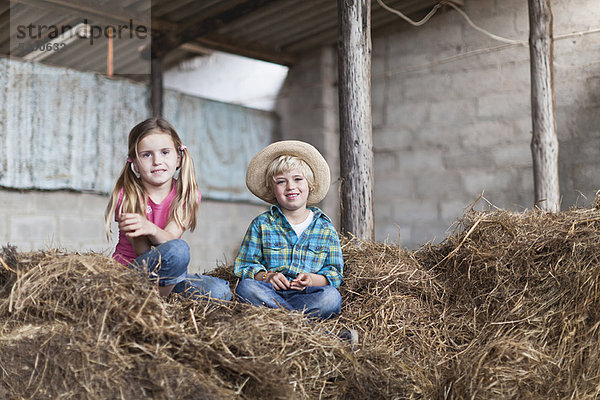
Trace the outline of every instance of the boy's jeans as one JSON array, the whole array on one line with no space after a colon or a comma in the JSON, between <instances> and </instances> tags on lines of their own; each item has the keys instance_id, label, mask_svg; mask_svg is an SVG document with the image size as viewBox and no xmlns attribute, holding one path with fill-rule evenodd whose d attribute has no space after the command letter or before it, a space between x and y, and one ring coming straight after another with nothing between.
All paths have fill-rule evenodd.
<instances>
[{"instance_id":1,"label":"boy's jeans","mask_svg":"<svg viewBox=\"0 0 600 400\"><path fill-rule=\"evenodd\" d=\"M206 296L213 299L230 301L232 298L232 293L229 286L229 282L219 278L211 276L198 274L191 274L187 273L185 279L185 280L179 283L173 288L173 292L182 294L185 297L195 300L206 300Z\"/></svg>"},{"instance_id":2,"label":"boy's jeans","mask_svg":"<svg viewBox=\"0 0 600 400\"><path fill-rule=\"evenodd\" d=\"M317 318L326 319L334 316L340 313L341 307L341 296L338 290L334 286L308 287L301 291L295 290L275 290L271 284L267 282L250 279L242 279L238 284L236 290L237 297L243 302L249 303L258 306L266 306L272 308L278 308L282 307L289 310L295 310L302 311L309 316Z\"/></svg>"},{"instance_id":3,"label":"boy's jeans","mask_svg":"<svg viewBox=\"0 0 600 400\"><path fill-rule=\"evenodd\" d=\"M214 299L231 300L232 294L228 282L218 278L196 274L188 274L187 269L190 259L190 249L186 242L180 239L174 239L154 247L137 257L129 266L136 264L142 266L145 264L152 280L158 280L158 284L161 286L175 285L173 289L173 293L180 293L186 297L198 300L203 296L209 296Z\"/></svg>"}]
</instances>

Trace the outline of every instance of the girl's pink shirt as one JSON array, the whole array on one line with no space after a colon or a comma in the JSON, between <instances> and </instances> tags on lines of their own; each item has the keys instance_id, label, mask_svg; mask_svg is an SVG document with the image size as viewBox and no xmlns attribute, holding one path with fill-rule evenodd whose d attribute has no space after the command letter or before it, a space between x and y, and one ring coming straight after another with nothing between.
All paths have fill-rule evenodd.
<instances>
[{"instance_id":1,"label":"girl's pink shirt","mask_svg":"<svg viewBox=\"0 0 600 400\"><path fill-rule=\"evenodd\" d=\"M148 220L158 226L159 228L164 229L167 224L171 207L176 195L176 185L173 184L172 190L160 204L155 203L152 199L148 197L148 205L146 211L146 216ZM120 263L126 266L138 257L132 245L123 232L119 231L119 239L112 257ZM117 214L123 200L123 190L121 190L117 204L115 216L115 222L119 219ZM198 193L198 203L200 203L201 197L199 190Z\"/></svg>"}]
</instances>

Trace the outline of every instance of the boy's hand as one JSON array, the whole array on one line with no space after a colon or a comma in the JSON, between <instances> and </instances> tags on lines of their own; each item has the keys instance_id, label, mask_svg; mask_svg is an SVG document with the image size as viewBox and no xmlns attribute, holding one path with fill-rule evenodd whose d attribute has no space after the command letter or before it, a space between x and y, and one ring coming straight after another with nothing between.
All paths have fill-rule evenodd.
<instances>
[{"instance_id":1,"label":"boy's hand","mask_svg":"<svg viewBox=\"0 0 600 400\"><path fill-rule=\"evenodd\" d=\"M133 213L123 213L120 218L118 224L119 228L127 237L132 238L137 237L155 235L157 228L157 226L144 217L139 214Z\"/></svg>"},{"instance_id":2,"label":"boy's hand","mask_svg":"<svg viewBox=\"0 0 600 400\"><path fill-rule=\"evenodd\" d=\"M274 289L277 290L288 290L290 287L290 283L287 278L283 274L278 272L279 273L272 274L268 274L270 275L267 280L267 282L271 283Z\"/></svg>"},{"instance_id":3,"label":"boy's hand","mask_svg":"<svg viewBox=\"0 0 600 400\"><path fill-rule=\"evenodd\" d=\"M296 290L300 291L305 289L306 287L313 286L313 282L312 275L308 273L301 273L297 275L297 277L293 280L292 280L290 284L290 288Z\"/></svg>"}]
</instances>

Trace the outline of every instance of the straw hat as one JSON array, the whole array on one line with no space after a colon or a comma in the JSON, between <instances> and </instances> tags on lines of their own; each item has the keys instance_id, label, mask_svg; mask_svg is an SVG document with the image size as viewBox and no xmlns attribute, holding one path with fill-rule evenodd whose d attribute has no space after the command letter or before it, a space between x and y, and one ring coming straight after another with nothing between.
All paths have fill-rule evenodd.
<instances>
[{"instance_id":1,"label":"straw hat","mask_svg":"<svg viewBox=\"0 0 600 400\"><path fill-rule=\"evenodd\" d=\"M314 178L314 188L309 194L307 202L308 205L313 205L321 201L326 195L329 189L330 183L330 171L327 163L323 157L316 148L309 144L301 141L294 140L278 141L271 144L255 155L248 165L246 177L246 184L249 190L255 195L266 202L274 204L275 200L271 189L267 187L265 183L266 171L270 163L277 158L283 155L287 155L294 156L306 162L313 172Z\"/></svg>"}]
</instances>

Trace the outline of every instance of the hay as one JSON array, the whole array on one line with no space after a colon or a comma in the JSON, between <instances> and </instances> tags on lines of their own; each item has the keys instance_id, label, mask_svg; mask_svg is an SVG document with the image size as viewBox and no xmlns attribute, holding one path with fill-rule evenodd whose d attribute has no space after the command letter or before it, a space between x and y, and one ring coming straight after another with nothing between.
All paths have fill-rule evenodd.
<instances>
[{"instance_id":1,"label":"hay","mask_svg":"<svg viewBox=\"0 0 600 400\"><path fill-rule=\"evenodd\" d=\"M555 214L537 211L522 213L500 211L485 213L469 213L463 219L457 233L444 241L440 246L424 249L416 255L424 265L439 274L438 279L445 284L441 299L447 317L442 322L462 340L453 348L454 357L448 367L448 380L453 384L451 393L458 398L598 398L600 385L600 360L597 354L600 319L600 213L596 210L576 210Z\"/></svg>"},{"instance_id":2,"label":"hay","mask_svg":"<svg viewBox=\"0 0 600 400\"><path fill-rule=\"evenodd\" d=\"M600 394L600 331L600 211L594 208L551 214L537 210L520 213L504 211L468 212L440 245L426 245L414 252L386 244L344 240L345 277L341 290L344 299L341 317L325 322L309 321L298 314L232 303L214 304L193 302L174 296L168 301L161 300L151 282L101 255L52 252L19 253L10 247L4 248L0 261L0 398L188 398L192 399L329 398L423 398L479 399L498 398L598 398ZM355 350L334 335L344 326L358 329L361 343ZM213 274L232 280L231 267L222 266Z\"/></svg>"},{"instance_id":3,"label":"hay","mask_svg":"<svg viewBox=\"0 0 600 400\"><path fill-rule=\"evenodd\" d=\"M162 301L148 279L103 256L92 254L77 255L54 252L19 254L10 247L3 251L2 291L5 295L0 301L0 398L191 398L310 398L321 395L328 396L336 389L337 382L356 369L352 350L319 324L309 322L300 315L233 303L219 304L197 303L174 297L170 302Z\"/></svg>"}]
</instances>

